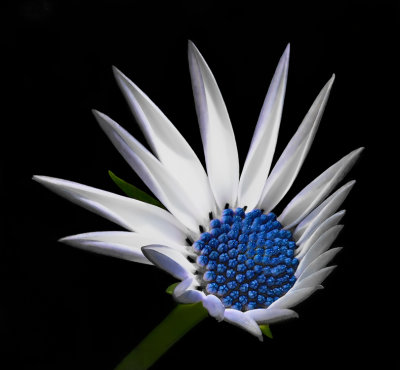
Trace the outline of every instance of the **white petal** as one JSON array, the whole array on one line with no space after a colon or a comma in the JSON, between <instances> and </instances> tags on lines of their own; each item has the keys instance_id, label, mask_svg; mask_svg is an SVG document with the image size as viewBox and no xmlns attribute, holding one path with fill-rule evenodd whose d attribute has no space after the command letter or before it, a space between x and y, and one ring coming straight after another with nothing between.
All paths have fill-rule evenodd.
<instances>
[{"instance_id":1,"label":"white petal","mask_svg":"<svg viewBox=\"0 0 400 370\"><path fill-rule=\"evenodd\" d=\"M156 235L170 241L184 245L187 237L186 228L180 223L168 212L158 207L133 199L66 180L59 179L45 176L35 176L32 178L51 190L73 202L82 206L116 223L129 230L134 231L148 235Z\"/></svg>"},{"instance_id":2,"label":"white petal","mask_svg":"<svg viewBox=\"0 0 400 370\"><path fill-rule=\"evenodd\" d=\"M192 149L187 142L171 122L153 102L130 80L116 68L114 67L114 74L119 85L130 107L148 142L153 151L161 162L180 183L184 189L190 189L187 195L191 197L191 201L197 205L205 219L203 223L208 222L208 216L209 212L215 212L215 203L209 183L208 178L200 161Z\"/></svg>"},{"instance_id":3,"label":"white petal","mask_svg":"<svg viewBox=\"0 0 400 370\"><path fill-rule=\"evenodd\" d=\"M242 311L240 311L233 309L225 309L224 320L243 329L256 336L261 341L263 341L262 332L255 320L250 317L245 315Z\"/></svg>"},{"instance_id":4,"label":"white petal","mask_svg":"<svg viewBox=\"0 0 400 370\"><path fill-rule=\"evenodd\" d=\"M146 258L150 260L155 265L169 273L177 279L184 280L189 277L194 277L193 273L195 269L194 265L187 260L181 253L171 248L165 246L159 245L150 245L142 248L142 251Z\"/></svg>"},{"instance_id":5,"label":"white petal","mask_svg":"<svg viewBox=\"0 0 400 370\"><path fill-rule=\"evenodd\" d=\"M177 285L174 290L172 296L176 299L187 291L192 287L194 286L194 281L196 280L192 277L188 277Z\"/></svg>"},{"instance_id":6,"label":"white petal","mask_svg":"<svg viewBox=\"0 0 400 370\"><path fill-rule=\"evenodd\" d=\"M268 307L268 309L286 308L290 308L300 303L306 299L317 290L319 289L317 288L304 288L296 290L291 289L290 291L283 296L277 300Z\"/></svg>"},{"instance_id":7,"label":"white petal","mask_svg":"<svg viewBox=\"0 0 400 370\"><path fill-rule=\"evenodd\" d=\"M323 202L302 221L294 231L294 238L297 239L298 237L297 243L300 244L320 225L329 217L336 212L346 198L356 181L350 181L344 185L340 188ZM302 233L301 237L298 236Z\"/></svg>"},{"instance_id":8,"label":"white petal","mask_svg":"<svg viewBox=\"0 0 400 370\"><path fill-rule=\"evenodd\" d=\"M298 318L298 314L295 311L287 309L255 309L245 312L246 316L250 317L255 320L259 324L269 324L293 318Z\"/></svg>"},{"instance_id":9,"label":"white petal","mask_svg":"<svg viewBox=\"0 0 400 370\"><path fill-rule=\"evenodd\" d=\"M308 248L304 248L301 252L296 258L300 260L300 263L296 271L296 277L300 275L306 266L310 263L317 257L324 252L329 249L332 244L335 240L342 229L344 225L336 225L329 229L322 235L318 239L315 243Z\"/></svg>"},{"instance_id":10,"label":"white petal","mask_svg":"<svg viewBox=\"0 0 400 370\"><path fill-rule=\"evenodd\" d=\"M345 210L341 210L328 218L323 222L313 231L307 235L299 246L296 250L296 257L302 257L307 250L317 241L319 237L333 226L337 225L345 214Z\"/></svg>"},{"instance_id":11,"label":"white petal","mask_svg":"<svg viewBox=\"0 0 400 370\"><path fill-rule=\"evenodd\" d=\"M342 248L333 248L323 253L319 256L305 268L298 278L299 283L300 282L307 277L325 267L336 255Z\"/></svg>"},{"instance_id":12,"label":"white petal","mask_svg":"<svg viewBox=\"0 0 400 370\"><path fill-rule=\"evenodd\" d=\"M97 253L122 259L147 264L151 264L151 262L145 258L140 248L150 244L166 242L165 238L157 237L150 237L140 234L132 232L114 231L116 232L94 232L75 235L62 238L59 241L78 248L91 252ZM185 248L176 244L167 242L167 246L180 250L184 252Z\"/></svg>"},{"instance_id":13,"label":"white petal","mask_svg":"<svg viewBox=\"0 0 400 370\"><path fill-rule=\"evenodd\" d=\"M101 127L121 154L132 168L149 188L153 193L174 216L186 226L194 232L198 232L198 227L202 220L197 217L201 214L191 202L186 190L181 186L160 161L155 158L149 151L124 129L109 117L97 111L92 111Z\"/></svg>"},{"instance_id":14,"label":"white petal","mask_svg":"<svg viewBox=\"0 0 400 370\"><path fill-rule=\"evenodd\" d=\"M224 102L214 77L211 71L200 53L192 42L189 42L188 51L190 72L196 108L203 144L208 175L210 182L218 207L222 209L227 202L232 207L236 204L239 175L239 165L237 149L234 135L229 116Z\"/></svg>"},{"instance_id":15,"label":"white petal","mask_svg":"<svg viewBox=\"0 0 400 370\"><path fill-rule=\"evenodd\" d=\"M284 101L287 79L290 49L288 45L280 60L272 80L261 111L244 166L240 177L238 193L239 204L248 206L250 210L254 208L259 200L269 172L276 145Z\"/></svg>"},{"instance_id":16,"label":"white petal","mask_svg":"<svg viewBox=\"0 0 400 370\"><path fill-rule=\"evenodd\" d=\"M202 302L205 297L204 293L197 290L189 289L184 292L184 293L177 297L174 297L177 302L187 304Z\"/></svg>"},{"instance_id":17,"label":"white petal","mask_svg":"<svg viewBox=\"0 0 400 370\"><path fill-rule=\"evenodd\" d=\"M329 168L303 189L287 206L279 217L278 219L286 228L291 228L297 224L319 204L330 193L349 171L356 162L364 148L359 148L341 159Z\"/></svg>"},{"instance_id":18,"label":"white petal","mask_svg":"<svg viewBox=\"0 0 400 370\"><path fill-rule=\"evenodd\" d=\"M295 290L305 288L313 288L317 286L323 282L327 277L336 267L337 266L331 266L324 268L308 276L300 281L296 281L296 282L292 288L292 290Z\"/></svg>"},{"instance_id":19,"label":"white petal","mask_svg":"<svg viewBox=\"0 0 400 370\"><path fill-rule=\"evenodd\" d=\"M334 75L323 88L315 100L297 131L285 149L275 165L265 184L259 203L259 208L264 209L266 213L272 210L284 196L290 188L296 177L300 169L311 146L324 111L334 79Z\"/></svg>"},{"instance_id":20,"label":"white petal","mask_svg":"<svg viewBox=\"0 0 400 370\"><path fill-rule=\"evenodd\" d=\"M215 318L219 321L223 321L224 317L225 308L220 299L215 296L211 294L206 296L203 299L203 304L204 308L206 308L210 315Z\"/></svg>"}]
</instances>

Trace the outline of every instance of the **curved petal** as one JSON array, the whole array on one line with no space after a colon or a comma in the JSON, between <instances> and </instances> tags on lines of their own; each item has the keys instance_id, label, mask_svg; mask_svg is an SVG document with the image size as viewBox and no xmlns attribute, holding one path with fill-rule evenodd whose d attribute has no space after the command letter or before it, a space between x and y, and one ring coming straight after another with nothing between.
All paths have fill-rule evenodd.
<instances>
[{"instance_id":1,"label":"curved petal","mask_svg":"<svg viewBox=\"0 0 400 370\"><path fill-rule=\"evenodd\" d=\"M210 295L206 295L203 299L203 304L204 308L206 308L210 315L215 318L219 321L223 321L224 317L225 308L220 299L215 296L211 294Z\"/></svg>"},{"instance_id":2,"label":"curved petal","mask_svg":"<svg viewBox=\"0 0 400 370\"><path fill-rule=\"evenodd\" d=\"M227 110L221 94L214 77L210 69L202 56L194 44L189 41L188 49L189 65L196 108L203 144L207 169L211 187L218 206L221 210L227 202L232 208L236 203L237 199L237 192L239 177L239 163L237 149L233 130Z\"/></svg>"},{"instance_id":3,"label":"curved petal","mask_svg":"<svg viewBox=\"0 0 400 370\"><path fill-rule=\"evenodd\" d=\"M294 231L294 239L298 238L298 244L300 244L320 225L329 217L336 212L346 198L356 181L350 181L344 185L340 188L323 202L302 221ZM297 238L300 233L302 233L301 237Z\"/></svg>"},{"instance_id":4,"label":"curved petal","mask_svg":"<svg viewBox=\"0 0 400 370\"><path fill-rule=\"evenodd\" d=\"M296 290L293 290L293 286L292 289L287 293L269 306L268 309L286 308L290 308L295 306L300 303L306 299L317 290L320 288L304 288Z\"/></svg>"},{"instance_id":5,"label":"curved petal","mask_svg":"<svg viewBox=\"0 0 400 370\"><path fill-rule=\"evenodd\" d=\"M324 87L319 94L303 120L297 131L285 149L275 165L265 184L261 197L258 203L260 209L264 209L266 213L271 211L279 202L284 196L290 188L296 177L300 169L311 146L324 111L334 79L334 75Z\"/></svg>"},{"instance_id":6,"label":"curved petal","mask_svg":"<svg viewBox=\"0 0 400 370\"><path fill-rule=\"evenodd\" d=\"M202 292L197 290L189 289L180 295L176 297L174 297L177 302L179 303L188 304L202 302L205 296L206 295Z\"/></svg>"},{"instance_id":7,"label":"curved petal","mask_svg":"<svg viewBox=\"0 0 400 370\"><path fill-rule=\"evenodd\" d=\"M153 193L174 216L193 232L198 232L198 227L202 220L198 218L200 213L190 199L186 191L170 173L161 162L156 159L149 151L124 129L109 117L97 111L93 112L99 124L117 149L132 168L149 188Z\"/></svg>"},{"instance_id":8,"label":"curved petal","mask_svg":"<svg viewBox=\"0 0 400 370\"><path fill-rule=\"evenodd\" d=\"M161 245L154 244L142 247L142 251L146 258L152 262L155 265L169 273L176 278L182 280L189 278L194 276L193 273L195 269L194 265L187 260L181 253L171 248Z\"/></svg>"},{"instance_id":9,"label":"curved petal","mask_svg":"<svg viewBox=\"0 0 400 370\"><path fill-rule=\"evenodd\" d=\"M278 309L255 309L245 312L245 315L252 318L259 324L269 324L274 323L285 320L294 318L298 318L298 314L294 311L289 309L282 309L276 308Z\"/></svg>"},{"instance_id":10,"label":"curved petal","mask_svg":"<svg viewBox=\"0 0 400 370\"><path fill-rule=\"evenodd\" d=\"M172 295L176 299L187 291L194 286L195 279L191 276L187 278L179 283L175 288Z\"/></svg>"},{"instance_id":11,"label":"curved petal","mask_svg":"<svg viewBox=\"0 0 400 370\"><path fill-rule=\"evenodd\" d=\"M328 250L339 234L343 227L343 225L335 225L328 230L323 234L318 239L314 244L307 248L305 248L295 257L301 262L297 268L296 273L296 277L300 275L304 268L315 258L320 254Z\"/></svg>"},{"instance_id":12,"label":"curved petal","mask_svg":"<svg viewBox=\"0 0 400 370\"><path fill-rule=\"evenodd\" d=\"M239 204L248 206L249 209L253 209L259 200L269 172L276 145L283 107L286 88L290 49L290 45L288 45L285 50L280 60L272 80L261 111L252 140L248 154L242 171L239 183L238 194Z\"/></svg>"},{"instance_id":13,"label":"curved petal","mask_svg":"<svg viewBox=\"0 0 400 370\"><path fill-rule=\"evenodd\" d=\"M317 241L319 237L333 226L337 225L345 214L345 210L341 210L328 218L317 227L313 232L308 234L296 250L296 256L301 258L308 249Z\"/></svg>"},{"instance_id":14,"label":"curved petal","mask_svg":"<svg viewBox=\"0 0 400 370\"><path fill-rule=\"evenodd\" d=\"M153 102L129 79L116 68L113 67L115 77L129 105L151 148L161 162L176 179L181 184L184 189L190 189L187 195L191 197L191 201L198 207L205 219L202 224L208 222L208 216L209 212L215 212L215 203L209 183L208 178L202 165L197 156L187 142L171 122Z\"/></svg>"},{"instance_id":15,"label":"curved petal","mask_svg":"<svg viewBox=\"0 0 400 370\"><path fill-rule=\"evenodd\" d=\"M339 248L334 248L327 251L323 253L319 256L306 267L303 271L298 278L299 283L300 282L307 277L325 267L336 255L342 248L338 247Z\"/></svg>"},{"instance_id":16,"label":"curved petal","mask_svg":"<svg viewBox=\"0 0 400 370\"><path fill-rule=\"evenodd\" d=\"M245 315L242 311L240 311L233 309L225 309L224 320L245 330L254 335L261 341L263 341L262 333L260 328L254 319L250 317Z\"/></svg>"},{"instance_id":17,"label":"curved petal","mask_svg":"<svg viewBox=\"0 0 400 370\"><path fill-rule=\"evenodd\" d=\"M114 257L135 262L147 264L151 264L151 262L145 258L141 250L141 247L146 245L165 242L165 238L157 237L158 236L151 237L132 232L115 231L113 232L93 232L69 236L59 239L59 241L64 243L87 251ZM171 248L175 248L185 253L185 247L173 243L165 244Z\"/></svg>"},{"instance_id":18,"label":"curved petal","mask_svg":"<svg viewBox=\"0 0 400 370\"><path fill-rule=\"evenodd\" d=\"M327 277L337 266L330 266L325 268L324 268L308 276L300 281L296 281L296 282L292 288L294 290L305 288L314 288L321 284Z\"/></svg>"},{"instance_id":19,"label":"curved petal","mask_svg":"<svg viewBox=\"0 0 400 370\"><path fill-rule=\"evenodd\" d=\"M114 222L129 230L149 235L156 235L178 244L185 245L187 236L186 228L180 223L168 212L158 207L133 199L70 181L44 176L34 176L33 179L45 186L54 192L77 204Z\"/></svg>"},{"instance_id":20,"label":"curved petal","mask_svg":"<svg viewBox=\"0 0 400 370\"><path fill-rule=\"evenodd\" d=\"M358 159L364 148L360 148L353 151L344 157L329 168L303 189L287 206L279 217L278 219L285 227L290 228L294 227L297 224L319 204L336 186L345 176L350 170Z\"/></svg>"}]
</instances>

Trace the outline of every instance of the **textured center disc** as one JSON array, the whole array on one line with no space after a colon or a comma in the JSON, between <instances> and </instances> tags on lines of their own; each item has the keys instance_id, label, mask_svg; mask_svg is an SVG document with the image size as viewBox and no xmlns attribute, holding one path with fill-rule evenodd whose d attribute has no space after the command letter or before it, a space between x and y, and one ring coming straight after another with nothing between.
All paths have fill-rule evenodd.
<instances>
[{"instance_id":1,"label":"textured center disc","mask_svg":"<svg viewBox=\"0 0 400 370\"><path fill-rule=\"evenodd\" d=\"M259 208L247 213L242 208L238 208L234 211L228 208L223 211L221 219L214 219L210 221L209 232L202 233L199 239L193 245L194 250L198 255L197 259L198 271L201 277L201 284L205 294L214 294L221 299L225 307L245 311L257 308L265 308L282 296L292 287L296 280L294 274L299 262L294 256L295 244L290 231L284 229L273 213L263 214Z\"/></svg>"}]
</instances>

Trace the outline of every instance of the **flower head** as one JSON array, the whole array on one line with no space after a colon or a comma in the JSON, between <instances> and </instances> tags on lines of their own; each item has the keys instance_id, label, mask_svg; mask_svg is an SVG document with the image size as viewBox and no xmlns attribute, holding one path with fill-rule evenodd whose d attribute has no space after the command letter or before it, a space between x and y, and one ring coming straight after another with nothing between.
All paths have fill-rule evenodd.
<instances>
[{"instance_id":1,"label":"flower head","mask_svg":"<svg viewBox=\"0 0 400 370\"><path fill-rule=\"evenodd\" d=\"M234 324L261 338L260 325L298 316L291 308L322 287L321 283L332 271L335 266L326 267L341 248L329 249L342 228L339 223L345 211L338 210L354 184L353 180L334 190L359 157L362 148L355 150L331 166L295 196L278 216L272 212L293 184L307 155L317 130L334 80L334 75L325 85L313 103L296 132L271 170L271 165L277 140L287 82L289 45L280 60L266 96L243 169L239 177L239 162L235 138L227 110L214 77L197 48L189 41L189 63L196 108L204 149L207 173L196 155L186 141L163 113L137 86L118 70L114 69L116 79L151 148L153 154L113 120L100 112L93 111L97 121L121 154L166 209L140 201L65 180L35 175L34 179L66 198L124 227L129 231L95 232L66 237L60 240L80 248L137 262L156 265L181 281L174 290L174 298L181 303L201 302L211 316Z\"/></svg>"}]
</instances>

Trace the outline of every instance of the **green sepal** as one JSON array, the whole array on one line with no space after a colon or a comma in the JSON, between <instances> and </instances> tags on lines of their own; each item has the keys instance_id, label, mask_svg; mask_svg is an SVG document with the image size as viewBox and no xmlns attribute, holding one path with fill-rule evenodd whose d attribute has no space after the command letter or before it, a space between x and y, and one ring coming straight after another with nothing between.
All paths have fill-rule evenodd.
<instances>
[{"instance_id":1,"label":"green sepal","mask_svg":"<svg viewBox=\"0 0 400 370\"><path fill-rule=\"evenodd\" d=\"M174 291L174 290L179 283L177 282L178 283L174 283L167 287L166 292L168 294L172 295Z\"/></svg>"},{"instance_id":2,"label":"green sepal","mask_svg":"<svg viewBox=\"0 0 400 370\"><path fill-rule=\"evenodd\" d=\"M111 178L118 187L128 196L134 199L148 203L162 208L165 209L165 207L157 200L143 191L139 189L133 185L128 183L117 176L111 171L109 169L108 173Z\"/></svg>"},{"instance_id":3,"label":"green sepal","mask_svg":"<svg viewBox=\"0 0 400 370\"><path fill-rule=\"evenodd\" d=\"M263 334L271 339L273 339L273 336L270 328L269 325L260 325L260 328Z\"/></svg>"}]
</instances>

